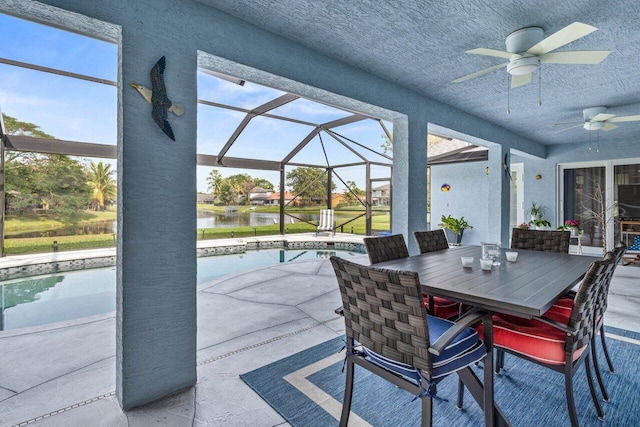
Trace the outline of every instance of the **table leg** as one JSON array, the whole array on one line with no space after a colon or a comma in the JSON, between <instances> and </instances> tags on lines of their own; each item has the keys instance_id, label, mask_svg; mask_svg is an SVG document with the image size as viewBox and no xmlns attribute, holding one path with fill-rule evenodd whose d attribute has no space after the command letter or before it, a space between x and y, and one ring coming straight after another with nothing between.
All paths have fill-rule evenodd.
<instances>
[{"instance_id":1,"label":"table leg","mask_svg":"<svg viewBox=\"0 0 640 427\"><path fill-rule=\"evenodd\" d=\"M493 405L494 401L493 374L493 335L492 316L485 316L483 320L483 339L486 350L486 355L484 359L484 366L483 370L484 376L484 393L485 425L488 426L494 426L494 411L489 411L485 409L490 405Z\"/></svg>"},{"instance_id":2,"label":"table leg","mask_svg":"<svg viewBox=\"0 0 640 427\"><path fill-rule=\"evenodd\" d=\"M484 386L480 381L473 371L469 368L458 371L458 375L473 397L483 410L485 415L485 426L511 426L501 409L494 403L493 374L493 352L492 321L491 317L486 317L483 321L483 328L484 332L483 339L487 353L484 359L484 365L483 369L484 377ZM494 410L487 410L490 406Z\"/></svg>"},{"instance_id":3,"label":"table leg","mask_svg":"<svg viewBox=\"0 0 640 427\"><path fill-rule=\"evenodd\" d=\"M481 382L472 369L468 367L458 371L458 375L464 384L464 385L478 404L484 411L484 388ZM504 427L511 426L505 415L499 407L494 402L493 407L494 426Z\"/></svg>"}]
</instances>

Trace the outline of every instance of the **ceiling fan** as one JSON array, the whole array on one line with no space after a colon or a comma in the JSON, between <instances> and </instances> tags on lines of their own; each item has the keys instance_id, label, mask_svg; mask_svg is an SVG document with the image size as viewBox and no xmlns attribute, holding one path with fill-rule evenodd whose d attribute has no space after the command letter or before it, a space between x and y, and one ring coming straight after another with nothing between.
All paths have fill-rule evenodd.
<instances>
[{"instance_id":1,"label":"ceiling fan","mask_svg":"<svg viewBox=\"0 0 640 427\"><path fill-rule=\"evenodd\" d=\"M622 116L618 117L613 114L609 114L605 113L608 108L602 106L594 107L583 109L583 122L565 123L559 123L554 125L573 125L566 128L559 130L560 132L579 127L582 127L589 131L589 141L588 150L592 150L592 146L595 139L595 151L599 152L599 130L609 131L617 128L618 126L612 123L634 121L640 121L640 115L626 116ZM591 135L595 132L595 138Z\"/></svg>"},{"instance_id":2,"label":"ceiling fan","mask_svg":"<svg viewBox=\"0 0 640 427\"><path fill-rule=\"evenodd\" d=\"M572 126L559 130L561 132L578 127L582 127L589 131L597 131L602 130L607 131L615 129L619 126L612 123L635 121L640 121L640 115L624 116L619 117L613 114L606 114L607 107L594 107L583 109L583 122L561 123L555 125L564 125L571 124Z\"/></svg>"},{"instance_id":3,"label":"ceiling fan","mask_svg":"<svg viewBox=\"0 0 640 427\"><path fill-rule=\"evenodd\" d=\"M552 51L587 35L598 29L590 25L578 22L574 22L551 35L545 38L543 29L539 27L528 27L517 30L506 37L506 51L484 48L478 48L467 51L467 53L503 58L510 61L458 78L452 82L460 83L483 75L504 67L511 78L510 88L515 88L525 85L531 82L533 72L539 69L541 63L558 64L598 64L608 56L611 51L575 51L553 52Z\"/></svg>"}]
</instances>

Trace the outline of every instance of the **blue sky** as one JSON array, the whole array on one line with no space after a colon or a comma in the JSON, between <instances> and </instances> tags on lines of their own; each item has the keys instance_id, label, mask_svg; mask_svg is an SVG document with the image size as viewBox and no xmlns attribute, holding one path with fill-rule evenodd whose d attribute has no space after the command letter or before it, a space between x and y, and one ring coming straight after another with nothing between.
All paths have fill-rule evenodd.
<instances>
[{"instance_id":1,"label":"blue sky","mask_svg":"<svg viewBox=\"0 0 640 427\"><path fill-rule=\"evenodd\" d=\"M0 107L3 113L40 126L42 130L60 139L115 145L117 141L117 90L115 86L104 85L8 65L0 64ZM0 57L114 81L117 79L117 49L116 45L58 29L0 14L3 39L0 45ZM268 160L281 160L314 128L307 126L258 116L251 121L227 155ZM243 87L201 72L198 72L198 95L200 99L251 109L280 96L283 92L248 82ZM198 104L198 152L202 154L217 154L243 118L244 113ZM325 123L351 114L310 100L299 99L271 111L270 113L316 123ZM336 132L378 151L383 141L382 130L376 121L367 120L335 129ZM326 134L322 136L331 164L359 161L355 156ZM304 163L323 164L325 160L317 137L292 160ZM276 172L219 168L223 177L242 172L268 180L278 187L280 175ZM360 187L364 187L364 167L337 169L343 179L356 181ZM212 168L197 166L197 191L206 191L206 177ZM388 176L388 168L373 168L372 177ZM384 159L359 149L369 160L380 161ZM339 192L343 189L342 183L335 179ZM391 123L385 124L391 132ZM116 161L110 161L114 170Z\"/></svg>"}]
</instances>

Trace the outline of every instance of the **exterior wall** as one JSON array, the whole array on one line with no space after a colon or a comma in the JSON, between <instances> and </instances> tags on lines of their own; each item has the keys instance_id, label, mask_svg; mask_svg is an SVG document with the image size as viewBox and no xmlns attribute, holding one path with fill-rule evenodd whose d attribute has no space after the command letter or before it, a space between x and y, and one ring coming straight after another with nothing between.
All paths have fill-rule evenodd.
<instances>
[{"instance_id":1,"label":"exterior wall","mask_svg":"<svg viewBox=\"0 0 640 427\"><path fill-rule=\"evenodd\" d=\"M469 162L471 163L431 166L431 229L437 229L442 215L451 215L457 218L463 216L473 228L464 230L462 244L477 244L494 236L489 236L488 219L489 215L488 200L487 196L490 190L490 179L484 172L489 162ZM448 192L441 191L442 184L449 184L451 188Z\"/></svg>"},{"instance_id":2,"label":"exterior wall","mask_svg":"<svg viewBox=\"0 0 640 427\"><path fill-rule=\"evenodd\" d=\"M196 76L200 51L236 64L235 69L255 69L274 77L272 86L389 120L394 120L393 216L392 231L405 234L412 253L418 252L410 233L426 228L426 145L427 125L435 125L500 144L507 144L533 155L542 155L545 148L520 136L358 69L319 54L302 46L194 1L154 0L97 0L80 2L76 0L45 0L41 2L2 0L0 10L121 43L119 77L118 216L117 393L121 405L126 409L141 405L183 388L193 386L196 381L196 226L196 155L197 99ZM185 115L170 119L177 141L169 141L150 118L150 108L129 83L149 84L149 70L163 54L167 60L165 79L170 98L185 105ZM478 242L482 233L482 221L475 212L468 217L481 228L472 232L469 242ZM477 202L474 211L483 203L477 193L467 192ZM106 32L95 20L112 24Z\"/></svg>"},{"instance_id":3,"label":"exterior wall","mask_svg":"<svg viewBox=\"0 0 640 427\"><path fill-rule=\"evenodd\" d=\"M630 141L622 144L606 145L606 132L601 138L600 146L598 151L588 149L588 143L548 146L546 159L538 159L527 156L512 156L512 162L522 162L524 166L524 207L525 211L534 200L546 207L549 213L546 218L551 222L554 228L558 226L555 213L558 209L557 203L558 179L557 173L559 164L581 162L617 160L640 157L640 141ZM541 175L541 180L536 179L537 174Z\"/></svg>"}]
</instances>

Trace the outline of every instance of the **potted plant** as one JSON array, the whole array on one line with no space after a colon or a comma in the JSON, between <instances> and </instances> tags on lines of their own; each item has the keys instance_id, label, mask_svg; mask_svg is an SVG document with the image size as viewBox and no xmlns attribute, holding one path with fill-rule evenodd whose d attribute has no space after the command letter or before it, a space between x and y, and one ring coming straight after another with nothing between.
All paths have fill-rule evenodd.
<instances>
[{"instance_id":1,"label":"potted plant","mask_svg":"<svg viewBox=\"0 0 640 427\"><path fill-rule=\"evenodd\" d=\"M536 219L531 222L531 224L535 226L537 230L544 230L551 226L551 224L549 221L542 219Z\"/></svg>"},{"instance_id":2,"label":"potted plant","mask_svg":"<svg viewBox=\"0 0 640 427\"><path fill-rule=\"evenodd\" d=\"M546 229L552 225L548 220L544 219L546 212L546 208L543 206L533 201L527 212L530 216L529 224L533 226L538 230L542 230Z\"/></svg>"},{"instance_id":3,"label":"potted plant","mask_svg":"<svg viewBox=\"0 0 640 427\"><path fill-rule=\"evenodd\" d=\"M463 217L455 218L450 215L442 215L441 222L437 225L444 229L447 236L447 240L451 243L460 244L464 230L464 229L469 228L469 229L473 228Z\"/></svg>"},{"instance_id":4,"label":"potted plant","mask_svg":"<svg viewBox=\"0 0 640 427\"><path fill-rule=\"evenodd\" d=\"M563 225L562 225L556 228L559 230L570 231L572 237L576 237L580 235L581 233L579 220L574 220L570 219L565 221Z\"/></svg>"},{"instance_id":5,"label":"potted plant","mask_svg":"<svg viewBox=\"0 0 640 427\"><path fill-rule=\"evenodd\" d=\"M546 214L546 209L543 205L539 204L534 201L532 201L531 205L527 211L527 212L530 216L530 224L532 224L537 220L542 220Z\"/></svg>"}]
</instances>

